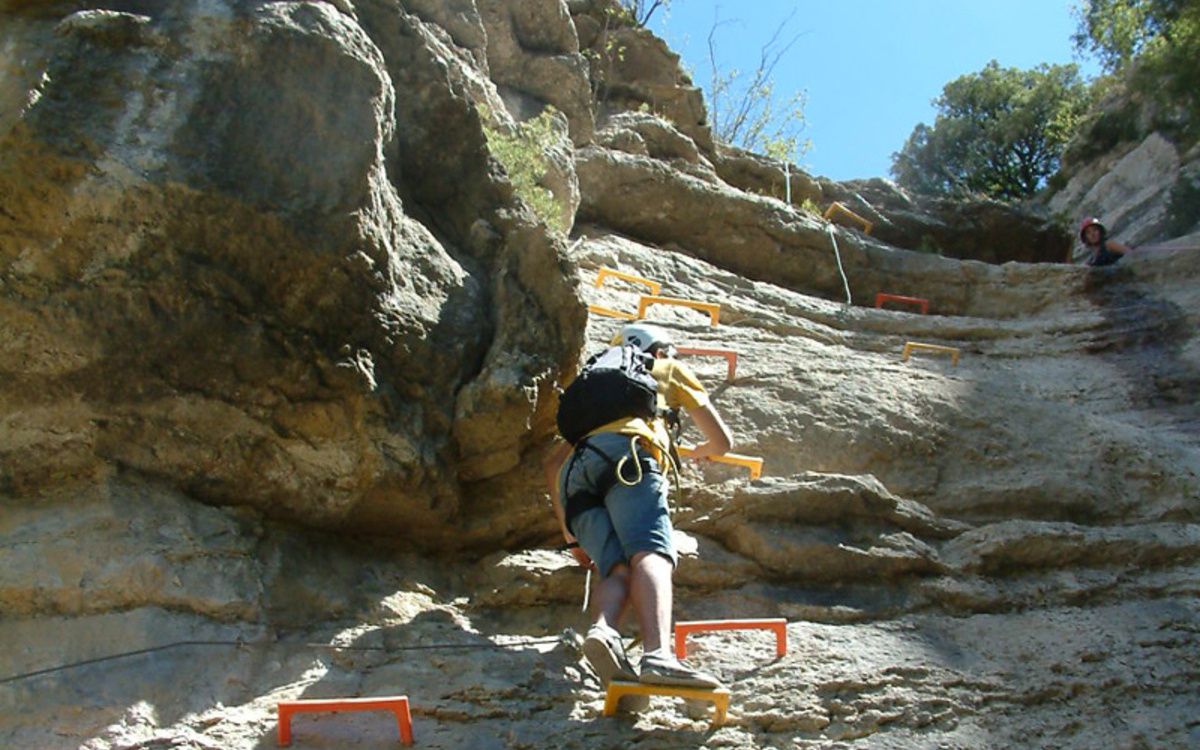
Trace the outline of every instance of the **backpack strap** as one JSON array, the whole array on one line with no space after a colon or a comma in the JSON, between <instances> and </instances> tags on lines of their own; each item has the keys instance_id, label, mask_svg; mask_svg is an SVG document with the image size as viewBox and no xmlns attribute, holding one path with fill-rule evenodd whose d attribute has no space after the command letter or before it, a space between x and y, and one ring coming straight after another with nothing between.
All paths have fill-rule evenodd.
<instances>
[{"instance_id":1,"label":"backpack strap","mask_svg":"<svg viewBox=\"0 0 1200 750\"><path fill-rule=\"evenodd\" d=\"M569 485L570 474L581 451L590 450L600 456L611 468L613 472L605 472L596 488L583 490L567 495L565 505L565 522L568 530L575 533L571 526L573 519L580 514L595 507L600 507L604 505L604 499L615 480L617 465L604 453L593 446L585 438L576 443L570 457L563 482L564 487Z\"/></svg>"},{"instance_id":2,"label":"backpack strap","mask_svg":"<svg viewBox=\"0 0 1200 750\"><path fill-rule=\"evenodd\" d=\"M574 467L575 460L583 450L589 450L601 457L611 471L604 472L595 487L581 490L567 495L565 505L565 520L568 530L575 533L571 526L572 520L581 513L596 507L604 506L605 498L614 485L618 481L627 486L635 486L643 480L644 461L649 461L637 455L637 436L631 436L630 454L625 455L618 461L614 461L605 453L589 443L586 438L577 443L567 466L563 482L564 486L569 484L570 473ZM637 469L636 478L631 481L623 475L623 468L632 455Z\"/></svg>"},{"instance_id":3,"label":"backpack strap","mask_svg":"<svg viewBox=\"0 0 1200 750\"><path fill-rule=\"evenodd\" d=\"M676 486L679 486L681 458L678 452L678 444L682 431L682 424L680 407L665 409L662 415L666 423L668 436L668 453L672 471L676 480Z\"/></svg>"}]
</instances>

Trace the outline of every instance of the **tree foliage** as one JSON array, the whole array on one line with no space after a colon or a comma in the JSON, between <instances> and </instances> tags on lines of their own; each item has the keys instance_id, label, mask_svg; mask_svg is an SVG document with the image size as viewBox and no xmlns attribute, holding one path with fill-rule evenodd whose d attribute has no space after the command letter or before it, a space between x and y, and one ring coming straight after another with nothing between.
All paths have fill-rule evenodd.
<instances>
[{"instance_id":1,"label":"tree foliage","mask_svg":"<svg viewBox=\"0 0 1200 750\"><path fill-rule=\"evenodd\" d=\"M918 192L933 194L972 192L1003 199L1016 199L1034 194L1057 169L1062 151L1089 103L1088 89L1080 77L1076 65L1042 65L1030 70L1000 67L994 60L977 73L965 75L947 84L934 103L938 111L933 127L918 123L901 151L894 154L891 172L900 185Z\"/></svg>"},{"instance_id":2,"label":"tree foliage","mask_svg":"<svg viewBox=\"0 0 1200 750\"><path fill-rule=\"evenodd\" d=\"M1079 25L1073 39L1076 49L1096 54L1106 69L1115 72L1127 66L1156 39L1171 36L1173 26L1184 17L1189 3L1184 0L1085 0L1076 9Z\"/></svg>"},{"instance_id":3,"label":"tree foliage","mask_svg":"<svg viewBox=\"0 0 1200 750\"><path fill-rule=\"evenodd\" d=\"M718 140L785 161L798 160L808 150L809 142L800 136L806 124L805 112L806 96L804 90L793 92L786 98L779 98L775 88L775 69L798 39L800 35L784 36L794 12L778 26L770 39L760 47L758 63L746 78L737 68L726 68L720 63L717 36L718 30L732 21L715 21L707 37L710 75L706 93L714 133Z\"/></svg>"},{"instance_id":4,"label":"tree foliage","mask_svg":"<svg viewBox=\"0 0 1200 750\"><path fill-rule=\"evenodd\" d=\"M1154 92L1166 103L1182 106L1190 111L1193 120L1200 118L1200 3L1195 0L1083 0L1077 10L1079 25L1073 40L1078 51L1095 54L1108 72L1119 73L1131 71L1141 89Z\"/></svg>"},{"instance_id":5,"label":"tree foliage","mask_svg":"<svg viewBox=\"0 0 1200 750\"><path fill-rule=\"evenodd\" d=\"M548 107L537 116L519 124L511 131L496 122L493 114L485 108L481 111L486 139L490 151L505 169L516 193L548 227L560 231L566 231L562 208L552 192L541 184L551 167L547 153L558 141L559 135L555 119L558 112L552 107Z\"/></svg>"}]
</instances>

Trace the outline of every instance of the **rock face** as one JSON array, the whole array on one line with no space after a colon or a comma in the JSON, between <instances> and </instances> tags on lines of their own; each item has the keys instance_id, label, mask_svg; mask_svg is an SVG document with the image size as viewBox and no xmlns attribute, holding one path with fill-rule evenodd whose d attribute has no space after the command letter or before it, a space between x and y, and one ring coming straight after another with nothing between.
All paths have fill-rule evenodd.
<instances>
[{"instance_id":1,"label":"rock face","mask_svg":"<svg viewBox=\"0 0 1200 750\"><path fill-rule=\"evenodd\" d=\"M939 313L1010 318L1031 305L1041 307L1060 294L1053 275L1026 266L1000 267L976 261L962 262L933 254L902 251L854 229L834 225L807 211L769 197L741 191L715 177L713 171L676 154L689 152L680 147L655 154L630 145L646 140L635 132L627 135L600 132L605 141L622 144L619 149L595 145L577 150L576 165L583 197L577 221L602 225L713 263L748 278L831 299L845 300L848 288L851 300L869 303L879 291L926 297ZM613 126L628 131L628 123L619 121Z\"/></svg>"},{"instance_id":2,"label":"rock face","mask_svg":"<svg viewBox=\"0 0 1200 750\"><path fill-rule=\"evenodd\" d=\"M1043 262L1064 251L1061 229L1029 209L912 200L884 181L834 184L712 141L696 91L667 47L604 1L394 0L0 3L0 492L0 729L0 746L48 748L253 748L273 743L277 700L408 694L419 744L437 748L546 747L1186 747L1198 744L1200 589L1200 254L1186 249L1136 255L1110 270ZM562 553L542 484L541 459L553 433L554 387L622 324L583 305L633 312L644 289L623 280L593 285L601 266L662 282L663 295L721 303L719 327L693 309L655 304L646 314L692 345L737 350L736 378L721 359L689 358L736 436L736 451L765 459L762 480L723 463L686 464L673 508L679 549L677 618L787 617L787 655L777 659L769 634L742 630L689 638L689 658L726 681L734 697L725 727L664 697L639 716L602 718L602 692L578 654L584 574ZM543 184L574 228L570 240L539 223L488 138L542 112L549 103L561 114ZM299 717L295 739L310 747L393 746L396 723L380 714ZM870 235L813 214L835 199L876 223ZM879 290L926 297L933 315L871 307ZM959 363L921 351L900 357L908 340L957 348ZM1126 152L1122 175L1146 166ZM927 235L944 255L915 251Z\"/></svg>"},{"instance_id":3,"label":"rock face","mask_svg":"<svg viewBox=\"0 0 1200 750\"><path fill-rule=\"evenodd\" d=\"M1085 166L1073 176L1067 185L1049 200L1050 208L1057 211L1066 211L1078 217L1097 216L1107 226L1113 239L1132 245L1161 240L1168 236L1168 212L1172 202L1172 191L1179 182L1188 178L1188 170L1182 170L1181 157L1174 145L1157 132L1153 132L1140 143Z\"/></svg>"},{"instance_id":4,"label":"rock face","mask_svg":"<svg viewBox=\"0 0 1200 750\"><path fill-rule=\"evenodd\" d=\"M1099 218L1107 227L1112 238L1129 245L1159 247L1172 238L1200 231L1200 149L1184 110L1172 110L1128 82L1120 82L1097 108L1097 116L1075 136L1065 155L1060 185L1043 196L1043 201L1053 212L1071 217L1076 226L1088 216ZM1076 239L1076 256L1081 257L1087 253Z\"/></svg>"},{"instance_id":5,"label":"rock face","mask_svg":"<svg viewBox=\"0 0 1200 750\"><path fill-rule=\"evenodd\" d=\"M4 346L6 419L4 488L21 495L126 470L159 478L211 503L248 504L300 522L383 531L434 545L452 540L466 486L512 472L530 438L530 424L546 424L554 377L575 358L582 312L557 239L529 220L489 159L478 110L505 112L491 84L445 31L389 2L345 3L146 3L145 14L95 10L58 14L9 11L5 43L28 65L6 73L6 111L22 113L4 124L0 191L6 196L0 231L4 315L21 333ZM453 28L460 38L479 41L476 13Z\"/></svg>"},{"instance_id":6,"label":"rock face","mask_svg":"<svg viewBox=\"0 0 1200 750\"><path fill-rule=\"evenodd\" d=\"M1068 258L1073 239L1070 229L1050 217L1049 212L1038 212L1029 206L1019 207L988 199L958 200L939 199L910 195L890 181L877 179L839 184L826 181L822 184L824 197L836 200L873 223L871 236L896 247L966 260L975 260L996 264L1014 261L1025 263L1062 263Z\"/></svg>"}]
</instances>

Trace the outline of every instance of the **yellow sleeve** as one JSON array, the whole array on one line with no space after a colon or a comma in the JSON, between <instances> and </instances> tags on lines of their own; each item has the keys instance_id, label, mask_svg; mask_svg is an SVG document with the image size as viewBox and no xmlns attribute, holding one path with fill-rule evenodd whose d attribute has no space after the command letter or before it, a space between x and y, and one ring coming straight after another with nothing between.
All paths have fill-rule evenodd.
<instances>
[{"instance_id":1,"label":"yellow sleeve","mask_svg":"<svg viewBox=\"0 0 1200 750\"><path fill-rule=\"evenodd\" d=\"M655 362L653 374L660 385L660 392L664 397L667 408L682 407L686 409L693 409L707 405L710 400L706 390L692 371L685 365L673 359L663 359Z\"/></svg>"}]
</instances>

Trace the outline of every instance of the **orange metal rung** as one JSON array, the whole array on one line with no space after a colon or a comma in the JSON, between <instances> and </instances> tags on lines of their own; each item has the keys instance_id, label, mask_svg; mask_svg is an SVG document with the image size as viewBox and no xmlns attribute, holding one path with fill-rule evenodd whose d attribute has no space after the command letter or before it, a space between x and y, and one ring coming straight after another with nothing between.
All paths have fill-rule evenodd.
<instances>
[{"instance_id":1,"label":"orange metal rung","mask_svg":"<svg viewBox=\"0 0 1200 750\"><path fill-rule=\"evenodd\" d=\"M710 303L687 299L648 295L643 295L639 300L638 318L644 318L646 310L651 304L661 304L687 307L700 310L708 313L710 317L710 324L716 326L719 321L720 307L719 303Z\"/></svg>"},{"instance_id":2,"label":"orange metal rung","mask_svg":"<svg viewBox=\"0 0 1200 750\"><path fill-rule=\"evenodd\" d=\"M824 218L831 221L834 216L841 215L846 217L861 224L864 232L869 235L873 227L872 223L854 212L841 203L834 201L828 208L824 214Z\"/></svg>"},{"instance_id":3,"label":"orange metal rung","mask_svg":"<svg viewBox=\"0 0 1200 750\"><path fill-rule=\"evenodd\" d=\"M616 310L597 305L589 304L588 307L589 312L600 315L630 320L636 320L639 316L634 314Z\"/></svg>"},{"instance_id":4,"label":"orange metal rung","mask_svg":"<svg viewBox=\"0 0 1200 750\"><path fill-rule=\"evenodd\" d=\"M907 361L912 351L918 349L932 352L949 354L952 360L952 364L956 366L958 364L960 353L959 349L953 347L910 341L905 343L902 355L902 361Z\"/></svg>"},{"instance_id":5,"label":"orange metal rung","mask_svg":"<svg viewBox=\"0 0 1200 750\"><path fill-rule=\"evenodd\" d=\"M722 455L708 456L707 459L715 462L743 466L749 469L751 480L761 478L763 464L762 457L757 457L733 453L727 453ZM690 456L694 450L693 446L678 445L677 449L681 457Z\"/></svg>"},{"instance_id":6,"label":"orange metal rung","mask_svg":"<svg viewBox=\"0 0 1200 750\"><path fill-rule=\"evenodd\" d=\"M612 277L639 284L645 285L650 289L652 294L657 295L661 292L662 287L661 283L606 267L599 268L595 282L595 286L599 288L603 286L605 278Z\"/></svg>"},{"instance_id":7,"label":"orange metal rung","mask_svg":"<svg viewBox=\"0 0 1200 750\"><path fill-rule=\"evenodd\" d=\"M732 381L735 377L738 355L735 350L718 348L688 347L677 347L676 353L686 355L711 356L720 356L725 358L727 362L727 381Z\"/></svg>"},{"instance_id":8,"label":"orange metal rung","mask_svg":"<svg viewBox=\"0 0 1200 750\"><path fill-rule=\"evenodd\" d=\"M411 745L413 741L411 717L408 696L391 697L343 698L337 699L286 700L278 702L278 745L287 747L291 742L291 721L293 714L305 712L324 712L386 710L394 712L398 723L402 744Z\"/></svg>"},{"instance_id":9,"label":"orange metal rung","mask_svg":"<svg viewBox=\"0 0 1200 750\"><path fill-rule=\"evenodd\" d=\"M756 629L765 629L774 631L776 636L776 651L777 657L785 656L787 648L786 619L782 618L770 618L768 619L751 619L717 620L677 622L674 628L675 649L676 657L682 659L686 657L686 638L689 633L704 631Z\"/></svg>"},{"instance_id":10,"label":"orange metal rung","mask_svg":"<svg viewBox=\"0 0 1200 750\"><path fill-rule=\"evenodd\" d=\"M875 296L875 308L882 308L884 301L894 301L904 303L912 304L920 307L922 314L928 314L929 305L929 301L923 298L880 292Z\"/></svg>"}]
</instances>

